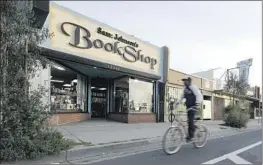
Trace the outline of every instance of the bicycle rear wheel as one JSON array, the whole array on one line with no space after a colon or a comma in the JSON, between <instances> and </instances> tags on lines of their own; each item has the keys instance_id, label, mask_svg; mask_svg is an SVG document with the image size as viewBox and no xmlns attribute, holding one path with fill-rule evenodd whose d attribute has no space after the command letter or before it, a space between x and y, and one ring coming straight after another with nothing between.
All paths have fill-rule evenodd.
<instances>
[{"instance_id":1,"label":"bicycle rear wheel","mask_svg":"<svg viewBox=\"0 0 263 165\"><path fill-rule=\"evenodd\" d=\"M201 124L202 125L197 126L195 133L194 139L194 143L193 143L196 148L200 148L204 147L207 141L208 131L207 127L205 125Z\"/></svg>"},{"instance_id":2,"label":"bicycle rear wheel","mask_svg":"<svg viewBox=\"0 0 263 165\"><path fill-rule=\"evenodd\" d=\"M163 140L163 148L164 152L170 155L173 154L177 153L180 149L183 141L183 133L181 128L176 126L177 127L173 127L173 126L169 128L168 128L164 135ZM171 140L168 139L169 135L171 135ZM173 149L170 149L171 148Z\"/></svg>"}]
</instances>

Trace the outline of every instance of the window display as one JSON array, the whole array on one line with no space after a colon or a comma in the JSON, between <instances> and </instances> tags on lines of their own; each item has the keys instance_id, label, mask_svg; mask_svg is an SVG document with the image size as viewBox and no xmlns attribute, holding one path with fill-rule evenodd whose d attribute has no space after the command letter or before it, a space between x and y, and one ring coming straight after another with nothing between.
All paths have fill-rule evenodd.
<instances>
[{"instance_id":1,"label":"window display","mask_svg":"<svg viewBox=\"0 0 263 165\"><path fill-rule=\"evenodd\" d=\"M61 111L74 111L78 110L77 102L77 98L76 83L71 84L73 85L67 85L66 83L67 86L59 84L56 82L51 82L51 110L55 110L56 112Z\"/></svg>"},{"instance_id":2,"label":"window display","mask_svg":"<svg viewBox=\"0 0 263 165\"><path fill-rule=\"evenodd\" d=\"M51 99L51 111L56 112L72 112L81 111L81 107L77 102L78 97L77 93L77 87L78 83L77 74L74 72L62 66L58 65L54 63L52 67L51 68Z\"/></svg>"},{"instance_id":3,"label":"window display","mask_svg":"<svg viewBox=\"0 0 263 165\"><path fill-rule=\"evenodd\" d=\"M137 79L129 79L129 111L131 112L150 113L152 112L153 100L153 83L139 80Z\"/></svg>"}]
</instances>

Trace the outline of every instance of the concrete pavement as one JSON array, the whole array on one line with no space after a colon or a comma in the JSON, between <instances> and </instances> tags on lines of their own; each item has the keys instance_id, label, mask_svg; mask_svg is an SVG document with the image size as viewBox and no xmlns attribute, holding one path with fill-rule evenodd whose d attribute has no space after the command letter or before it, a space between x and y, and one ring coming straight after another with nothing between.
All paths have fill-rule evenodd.
<instances>
[{"instance_id":1,"label":"concrete pavement","mask_svg":"<svg viewBox=\"0 0 263 165\"><path fill-rule=\"evenodd\" d=\"M167 155L161 150L152 151L118 158L111 158L110 160L100 161L95 163L88 160L83 160L75 163L98 165L120 165L127 164L127 162L131 162L137 165L141 164L148 165L154 165L165 164L169 165L180 164L202 164L207 162L210 164L246 164L244 163L258 164L258 165L262 164L262 130L257 130L226 137L209 140L204 148L198 149L193 148L192 144L188 144L182 147L178 153L174 155Z\"/></svg>"},{"instance_id":2,"label":"concrete pavement","mask_svg":"<svg viewBox=\"0 0 263 165\"><path fill-rule=\"evenodd\" d=\"M109 121L91 121L87 122L83 122L67 125L63 125L56 128L63 133L65 137L78 141L92 142L95 146L88 147L86 146L79 146L72 149L68 151L67 156L67 160L74 162L81 162L84 160L89 160L89 162L105 159L113 157L120 157L136 153L144 152L148 152L152 150L156 150L160 149L161 145L162 138L165 130L169 127L169 123L151 123L129 124L120 123ZM258 124L255 120L248 122L248 129L235 129L220 125L224 121L202 121L208 127L210 134L209 139L214 138L227 136L242 132L261 128L261 124ZM66 158L66 154L64 151L61 155L52 157L46 157L40 160L34 161L23 161L17 163L34 164L43 164L58 163L60 162L65 163Z\"/></svg>"},{"instance_id":3,"label":"concrete pavement","mask_svg":"<svg viewBox=\"0 0 263 165\"><path fill-rule=\"evenodd\" d=\"M110 122L109 121L108 125L97 125L98 130L95 129L94 131L98 139L105 139L105 137L109 138L108 134L115 133L115 140L120 139L126 139L122 140L105 143L102 145L97 145L93 147L81 147L76 149L78 150L72 152L70 151L68 155L68 160L72 161L84 159L89 159L89 161L93 161L110 158L110 157L123 156L128 154L142 152L151 150L155 150L160 148L163 135L165 131L170 125L167 123L163 123L131 124L126 124ZM226 136L235 134L240 132L245 131L261 128L261 124L259 124L253 120L248 123L248 129L238 129L222 126L223 121L202 121L203 124L207 125L208 129L210 133L208 138L213 138ZM105 134L101 134L105 129ZM88 128L93 129L93 126ZM131 138L136 137L135 140ZM92 138L92 136L90 130L90 134Z\"/></svg>"},{"instance_id":4,"label":"concrete pavement","mask_svg":"<svg viewBox=\"0 0 263 165\"><path fill-rule=\"evenodd\" d=\"M150 123L128 124L103 120L97 120L92 121L82 122L56 127L60 132L62 132L65 137L72 140L86 142L90 142L95 145L116 144L116 143L133 141L149 139L153 139L162 137L167 128L169 127L170 123ZM207 125L210 132L212 136L219 135L223 132L227 132L227 131L231 132L236 131L236 129L219 125L224 123L222 121L201 121L203 124ZM251 120L248 124L248 128L255 128L261 126L261 124L258 124L256 120Z\"/></svg>"}]
</instances>

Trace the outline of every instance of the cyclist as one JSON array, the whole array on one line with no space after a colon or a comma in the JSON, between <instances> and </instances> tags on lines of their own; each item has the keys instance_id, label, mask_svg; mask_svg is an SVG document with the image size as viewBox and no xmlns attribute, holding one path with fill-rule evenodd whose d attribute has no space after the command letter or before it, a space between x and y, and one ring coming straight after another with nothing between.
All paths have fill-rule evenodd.
<instances>
[{"instance_id":1,"label":"cyclist","mask_svg":"<svg viewBox=\"0 0 263 165\"><path fill-rule=\"evenodd\" d=\"M187 109L188 123L188 135L186 140L188 142L192 141L194 137L195 127L194 123L196 111L197 111L203 100L203 97L198 87L192 84L192 80L190 77L187 77L182 79L183 83L184 81L184 87L183 92L180 98L176 103L176 107L177 106L183 101L184 98L186 100L185 103Z\"/></svg>"}]
</instances>

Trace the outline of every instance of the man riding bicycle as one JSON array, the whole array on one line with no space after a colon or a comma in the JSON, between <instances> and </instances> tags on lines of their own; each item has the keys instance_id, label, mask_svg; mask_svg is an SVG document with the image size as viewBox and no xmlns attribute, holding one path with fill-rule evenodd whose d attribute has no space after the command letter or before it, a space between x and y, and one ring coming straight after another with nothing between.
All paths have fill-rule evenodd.
<instances>
[{"instance_id":1,"label":"man riding bicycle","mask_svg":"<svg viewBox=\"0 0 263 165\"><path fill-rule=\"evenodd\" d=\"M203 100L203 97L198 87L192 84L192 79L189 77L185 77L187 78L183 78L182 80L184 83L185 88L184 86L183 92L179 100L177 101L176 106L177 106L181 103L183 99L186 99L185 104L187 109L188 123L188 134L187 141L189 142L193 140L195 131L195 124L194 126L195 115Z\"/></svg>"}]
</instances>

